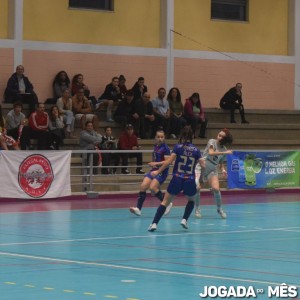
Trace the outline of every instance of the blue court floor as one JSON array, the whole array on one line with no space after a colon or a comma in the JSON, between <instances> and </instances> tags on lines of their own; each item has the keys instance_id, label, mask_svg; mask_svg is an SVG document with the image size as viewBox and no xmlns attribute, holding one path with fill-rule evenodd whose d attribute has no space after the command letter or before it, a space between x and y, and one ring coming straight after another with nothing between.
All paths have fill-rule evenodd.
<instances>
[{"instance_id":1,"label":"blue court floor","mask_svg":"<svg viewBox=\"0 0 300 300\"><path fill-rule=\"evenodd\" d=\"M129 213L128 208L95 208L87 203L86 208L74 209L71 202L69 209L61 209L58 202L50 210L38 212L33 209L23 212L4 212L4 204L0 204L0 300L11 300L120 299L125 300L194 300L199 299L206 286L213 287L227 286L253 288L257 294L257 299L269 299L268 290L284 283L297 288L298 296L288 297L284 299L300 299L300 207L299 196L295 195L294 201L273 202L240 204L229 204L225 206L228 216L226 220L220 219L213 204L202 206L202 219L189 218L189 230L182 229L180 223L183 212L182 204L173 208L169 216L163 218L159 224L157 232L149 233L147 229L156 211L157 202L153 202L153 207L145 207L140 218ZM134 206L136 199L124 199L129 206ZM223 299L220 295L205 299ZM272 300L281 298L273 295ZM251 296L246 299L256 299Z\"/></svg>"}]
</instances>

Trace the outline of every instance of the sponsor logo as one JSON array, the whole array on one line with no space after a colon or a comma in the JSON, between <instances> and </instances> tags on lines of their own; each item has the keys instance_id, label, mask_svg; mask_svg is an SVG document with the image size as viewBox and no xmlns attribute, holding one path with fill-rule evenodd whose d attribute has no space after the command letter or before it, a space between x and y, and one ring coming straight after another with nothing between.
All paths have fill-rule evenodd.
<instances>
[{"instance_id":1,"label":"sponsor logo","mask_svg":"<svg viewBox=\"0 0 300 300\"><path fill-rule=\"evenodd\" d=\"M48 159L42 155L34 154L29 156L23 160L19 167L18 180L20 186L23 191L28 195L35 198L39 198L44 196L48 191L53 181L54 177L52 167Z\"/></svg>"}]
</instances>

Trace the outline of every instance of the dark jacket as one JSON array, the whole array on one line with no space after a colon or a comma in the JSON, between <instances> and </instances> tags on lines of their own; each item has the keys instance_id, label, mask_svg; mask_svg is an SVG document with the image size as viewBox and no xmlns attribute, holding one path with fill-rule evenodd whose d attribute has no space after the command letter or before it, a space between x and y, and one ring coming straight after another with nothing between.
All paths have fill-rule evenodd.
<instances>
[{"instance_id":1,"label":"dark jacket","mask_svg":"<svg viewBox=\"0 0 300 300\"><path fill-rule=\"evenodd\" d=\"M108 100L119 101L117 100L122 99L122 96L120 92L116 90L116 89L111 83L107 85L103 93L99 98L99 100L106 99Z\"/></svg>"},{"instance_id":2,"label":"dark jacket","mask_svg":"<svg viewBox=\"0 0 300 300\"><path fill-rule=\"evenodd\" d=\"M7 83L7 86L4 93L4 99L9 102L19 99L20 92L19 91L19 81L17 75L17 73L14 73L9 79ZM25 93L34 93L33 88L33 86L27 77L23 75L23 79L25 86Z\"/></svg>"},{"instance_id":3,"label":"dark jacket","mask_svg":"<svg viewBox=\"0 0 300 300\"><path fill-rule=\"evenodd\" d=\"M223 105L229 104L233 104L237 101L240 104L242 104L242 95L238 95L236 92L236 88L234 87L230 89L224 94L225 95L221 98L220 103L220 104L221 109Z\"/></svg>"}]
</instances>

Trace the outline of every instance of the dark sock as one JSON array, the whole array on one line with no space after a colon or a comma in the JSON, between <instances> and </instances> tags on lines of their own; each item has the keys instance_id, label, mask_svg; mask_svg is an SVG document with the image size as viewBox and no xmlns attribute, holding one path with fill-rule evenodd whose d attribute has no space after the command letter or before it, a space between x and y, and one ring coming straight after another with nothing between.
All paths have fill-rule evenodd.
<instances>
[{"instance_id":1,"label":"dark sock","mask_svg":"<svg viewBox=\"0 0 300 300\"><path fill-rule=\"evenodd\" d=\"M190 216L194 208L194 203L195 205L194 201L188 201L187 205L186 203L185 211L183 217L184 220L185 218L187 221Z\"/></svg>"},{"instance_id":2,"label":"dark sock","mask_svg":"<svg viewBox=\"0 0 300 300\"><path fill-rule=\"evenodd\" d=\"M166 207L162 205L161 204L158 208L152 223L154 223L158 224L158 223L163 215L164 215L164 213L166 209Z\"/></svg>"},{"instance_id":3,"label":"dark sock","mask_svg":"<svg viewBox=\"0 0 300 300\"><path fill-rule=\"evenodd\" d=\"M158 191L155 195L160 201L161 203L164 197L163 193L160 191Z\"/></svg>"},{"instance_id":4,"label":"dark sock","mask_svg":"<svg viewBox=\"0 0 300 300\"><path fill-rule=\"evenodd\" d=\"M146 196L146 192L139 192L139 194L137 202L137 208L139 208L141 210L143 206L143 204L145 200Z\"/></svg>"}]
</instances>

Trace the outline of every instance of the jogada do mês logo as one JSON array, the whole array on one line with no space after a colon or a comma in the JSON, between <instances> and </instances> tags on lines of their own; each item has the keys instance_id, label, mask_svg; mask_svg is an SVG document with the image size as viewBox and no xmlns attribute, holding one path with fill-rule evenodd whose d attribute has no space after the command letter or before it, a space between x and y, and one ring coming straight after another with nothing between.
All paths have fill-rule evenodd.
<instances>
[{"instance_id":1,"label":"jogada do m\u00eas logo","mask_svg":"<svg viewBox=\"0 0 300 300\"><path fill-rule=\"evenodd\" d=\"M23 191L28 195L35 198L39 198L44 196L48 191L53 181L54 177L52 168L51 164L47 158L42 155L34 154L29 156L23 160L19 167L18 180L20 186Z\"/></svg>"}]
</instances>

